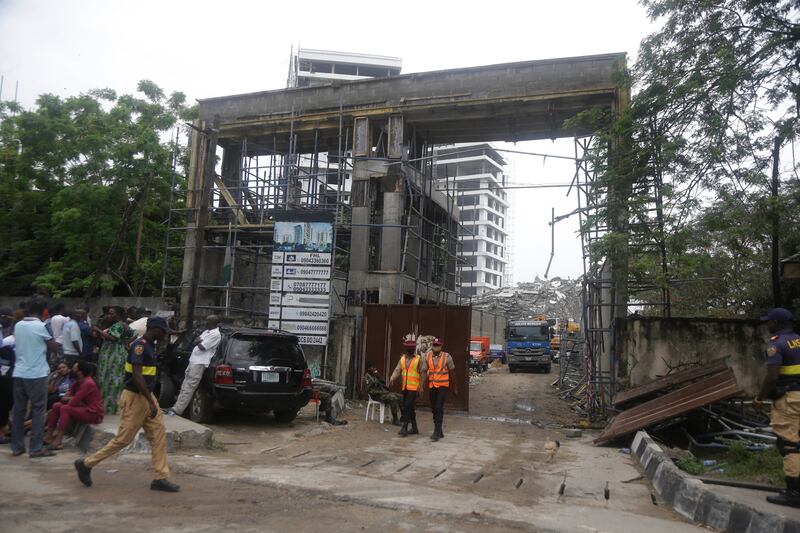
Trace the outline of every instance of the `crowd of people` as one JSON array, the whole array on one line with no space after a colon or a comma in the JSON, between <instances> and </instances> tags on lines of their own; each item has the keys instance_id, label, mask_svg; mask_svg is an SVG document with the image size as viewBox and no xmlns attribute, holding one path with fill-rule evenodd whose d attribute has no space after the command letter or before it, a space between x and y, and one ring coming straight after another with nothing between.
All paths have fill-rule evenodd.
<instances>
[{"instance_id":1,"label":"crowd of people","mask_svg":"<svg viewBox=\"0 0 800 533\"><path fill-rule=\"evenodd\" d=\"M129 348L134 341L144 335L150 311L143 308L114 306L104 307L99 315L93 319L88 309L67 309L63 303L50 304L48 297L37 295L29 300L19 303L16 309L0 308L0 444L11 443L15 453L24 451L19 443L12 443L12 423L16 419L24 433L31 433L30 453L35 457L51 455L54 450L61 449L63 436L70 422L100 424L105 414L117 414L118 401L124 385L125 364ZM35 361L36 337L45 348L45 361ZM42 431L46 421L47 435Z\"/></svg>"}]
</instances>

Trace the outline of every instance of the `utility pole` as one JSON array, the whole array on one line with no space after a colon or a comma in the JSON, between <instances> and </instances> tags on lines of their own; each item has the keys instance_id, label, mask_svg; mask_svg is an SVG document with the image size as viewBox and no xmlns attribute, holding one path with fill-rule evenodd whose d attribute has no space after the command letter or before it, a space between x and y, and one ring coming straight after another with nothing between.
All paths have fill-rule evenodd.
<instances>
[{"instance_id":1,"label":"utility pole","mask_svg":"<svg viewBox=\"0 0 800 533\"><path fill-rule=\"evenodd\" d=\"M779 185L779 158L782 141L782 135L778 134L774 140L773 153L773 162L771 186L772 214L772 271L771 273L772 281L773 303L774 307L782 307L782 299L780 281L780 263L779 234L780 218L778 201Z\"/></svg>"}]
</instances>

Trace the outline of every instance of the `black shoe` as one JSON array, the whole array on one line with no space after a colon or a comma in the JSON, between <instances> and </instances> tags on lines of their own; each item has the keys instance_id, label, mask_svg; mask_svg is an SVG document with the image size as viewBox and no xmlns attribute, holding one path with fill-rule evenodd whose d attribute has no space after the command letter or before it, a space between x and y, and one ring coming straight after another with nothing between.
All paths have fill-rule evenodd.
<instances>
[{"instance_id":1,"label":"black shoe","mask_svg":"<svg viewBox=\"0 0 800 533\"><path fill-rule=\"evenodd\" d=\"M408 435L414 435L419 434L418 428L417 427L415 423L409 431L408 429Z\"/></svg>"},{"instance_id":2,"label":"black shoe","mask_svg":"<svg viewBox=\"0 0 800 533\"><path fill-rule=\"evenodd\" d=\"M407 435L408 435L408 424L404 422L399 432L398 433L399 436L404 437Z\"/></svg>"},{"instance_id":3,"label":"black shoe","mask_svg":"<svg viewBox=\"0 0 800 533\"><path fill-rule=\"evenodd\" d=\"M767 496L766 499L768 502L779 505L800 508L800 493L785 491L785 492L774 495Z\"/></svg>"},{"instance_id":4,"label":"black shoe","mask_svg":"<svg viewBox=\"0 0 800 533\"><path fill-rule=\"evenodd\" d=\"M86 466L83 459L78 459L74 461L74 465L78 475L79 479L85 486L89 487L92 485L91 472L91 468Z\"/></svg>"},{"instance_id":5,"label":"black shoe","mask_svg":"<svg viewBox=\"0 0 800 533\"><path fill-rule=\"evenodd\" d=\"M157 490L167 492L178 492L180 489L179 485L170 482L166 479L160 479L152 481L150 486L151 490Z\"/></svg>"},{"instance_id":6,"label":"black shoe","mask_svg":"<svg viewBox=\"0 0 800 533\"><path fill-rule=\"evenodd\" d=\"M439 428L438 431L439 438L442 439L444 438L444 436L443 432L441 428Z\"/></svg>"},{"instance_id":7,"label":"black shoe","mask_svg":"<svg viewBox=\"0 0 800 533\"><path fill-rule=\"evenodd\" d=\"M439 440L439 436L437 431L434 431L430 438L434 442Z\"/></svg>"}]
</instances>

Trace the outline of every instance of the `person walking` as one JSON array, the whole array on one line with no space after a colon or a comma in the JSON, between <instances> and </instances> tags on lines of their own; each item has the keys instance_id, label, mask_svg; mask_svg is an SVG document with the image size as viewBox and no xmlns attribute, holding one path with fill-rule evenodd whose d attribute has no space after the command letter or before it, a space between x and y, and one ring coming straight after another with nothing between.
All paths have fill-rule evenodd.
<instances>
[{"instance_id":1,"label":"person walking","mask_svg":"<svg viewBox=\"0 0 800 533\"><path fill-rule=\"evenodd\" d=\"M104 407L106 414L116 414L118 410L118 401L124 385L123 380L126 359L129 345L134 339L135 335L125 322L125 309L120 306L113 306L109 308L106 322L108 325L107 329L93 328L94 332L103 340L98 357L98 381L104 401Z\"/></svg>"},{"instance_id":2,"label":"person walking","mask_svg":"<svg viewBox=\"0 0 800 533\"><path fill-rule=\"evenodd\" d=\"M209 315L206 320L206 329L195 339L193 348L178 397L173 407L165 411L168 416L182 415L189 404L221 340L221 334L219 328L219 318L215 315Z\"/></svg>"},{"instance_id":3,"label":"person walking","mask_svg":"<svg viewBox=\"0 0 800 533\"><path fill-rule=\"evenodd\" d=\"M449 353L442 351L443 341L437 338L432 341L432 350L427 355L426 360L430 402L433 415L434 431L430 438L434 441L444 438L443 427L444 403L451 384L454 396L458 396L457 384L454 371L455 365Z\"/></svg>"},{"instance_id":4,"label":"person walking","mask_svg":"<svg viewBox=\"0 0 800 533\"><path fill-rule=\"evenodd\" d=\"M416 341L407 339L404 343L405 352L401 357L390 378L389 387L402 375L402 426L398 434L402 437L419 433L417 423L415 410L417 398L421 393L426 369L424 360L416 352Z\"/></svg>"},{"instance_id":5,"label":"person walking","mask_svg":"<svg viewBox=\"0 0 800 533\"><path fill-rule=\"evenodd\" d=\"M47 352L58 352L58 345L45 327L41 319L45 307L42 302L35 300L26 305L26 316L14 327L15 347L15 364L13 378L13 394L14 398L11 447L13 456L19 456L25 453L24 433L25 417L29 401L31 405L31 418L32 424L28 455L32 458L47 457L55 454L51 451L44 449L43 444L47 398L49 367L47 361Z\"/></svg>"},{"instance_id":6,"label":"person walking","mask_svg":"<svg viewBox=\"0 0 800 533\"><path fill-rule=\"evenodd\" d=\"M155 348L156 343L166 339L170 330L164 317L153 317L148 320L146 334L131 345L124 367L124 388L120 397L121 417L117 434L105 447L93 454L81 459L76 460L74 464L80 481L87 486L92 486L91 471L97 464L121 451L133 441L139 430L143 428L151 447L151 460L155 475L150 487L153 491L178 492L181 488L168 480L170 472L167 461L167 443L164 417L152 392L156 381L158 363Z\"/></svg>"},{"instance_id":7,"label":"person walking","mask_svg":"<svg viewBox=\"0 0 800 533\"><path fill-rule=\"evenodd\" d=\"M61 398L59 402L55 403L48 418L47 426L48 432L44 440L45 444L50 444L53 449L58 450L62 449L62 442L63 436L71 421L84 424L100 424L104 417L102 396L97 385L91 376L93 366L85 360L79 360L73 365L72 376L75 381L72 385L68 394Z\"/></svg>"},{"instance_id":8,"label":"person walking","mask_svg":"<svg viewBox=\"0 0 800 533\"><path fill-rule=\"evenodd\" d=\"M393 425L400 426L401 424L398 418L398 412L401 408L402 398L399 394L390 392L387 385L374 364L369 364L365 376L365 383L368 394L371 399L389 405L391 412Z\"/></svg>"},{"instance_id":9,"label":"person walking","mask_svg":"<svg viewBox=\"0 0 800 533\"><path fill-rule=\"evenodd\" d=\"M760 319L765 322L772 336L767 349L767 372L759 392L754 401L754 405L757 410L762 410L764 398L773 400L771 412L771 426L777 438L776 446L778 451L783 457L783 467L787 489L776 495L766 496L768 502L780 505L800 508L800 335L794 332L792 324L794 318L791 312L783 308L775 308Z\"/></svg>"}]
</instances>

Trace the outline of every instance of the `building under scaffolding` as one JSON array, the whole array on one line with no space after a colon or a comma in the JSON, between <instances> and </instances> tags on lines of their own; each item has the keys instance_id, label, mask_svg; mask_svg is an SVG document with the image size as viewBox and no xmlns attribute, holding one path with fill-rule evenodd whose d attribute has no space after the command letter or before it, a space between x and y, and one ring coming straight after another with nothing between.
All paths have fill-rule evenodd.
<instances>
[{"instance_id":1,"label":"building under scaffolding","mask_svg":"<svg viewBox=\"0 0 800 533\"><path fill-rule=\"evenodd\" d=\"M168 288L180 293L180 321L191 326L195 316L213 312L257 324L266 324L269 315L274 223L288 212L320 215L333 221L329 350L336 352L335 361L323 360L321 372L341 381L352 351L353 329L337 331L336 318L358 315L364 303L457 303L459 299L459 222L452 179L435 175L434 147L442 144L529 140L584 135L591 132L564 129L564 120L590 108L616 109L627 100L627 89L618 87L616 74L626 66L624 53L457 69L200 100L200 119L194 124L185 204L171 220L186 220L186 224L170 226L168 252L184 260L181 286Z\"/></svg>"}]
</instances>

